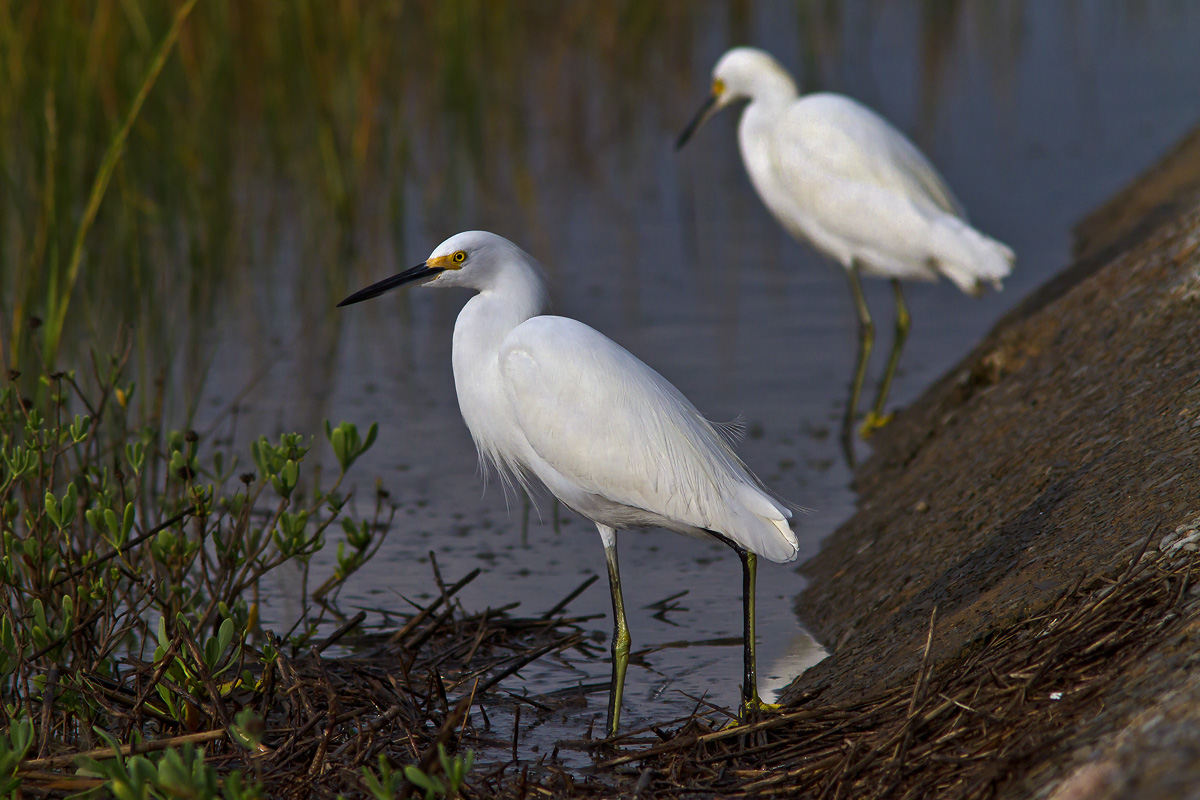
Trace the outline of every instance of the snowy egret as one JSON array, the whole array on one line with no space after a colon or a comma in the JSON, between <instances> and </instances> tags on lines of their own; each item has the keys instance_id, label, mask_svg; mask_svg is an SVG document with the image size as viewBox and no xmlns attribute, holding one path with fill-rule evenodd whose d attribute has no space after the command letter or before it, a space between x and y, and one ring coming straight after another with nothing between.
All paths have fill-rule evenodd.
<instances>
[{"instance_id":1,"label":"snowy egret","mask_svg":"<svg viewBox=\"0 0 1200 800\"><path fill-rule=\"evenodd\" d=\"M905 136L870 109L847 97L829 92L799 96L792 77L772 56L756 48L740 47L726 52L714 68L710 97L677 139L677 151L707 119L723 108L743 99L749 101L739 121L738 138L742 158L755 190L777 221L792 235L839 262L847 271L860 324L859 351L842 433L848 455L852 457L850 440L875 331L860 283L860 274L891 278L896 308L895 333L891 352L874 405L861 427L864 435L888 422L883 410L910 324L899 280L912 279L932 281L943 275L974 297L986 282L998 288L1015 261L1012 250L967 225L963 209L934 167Z\"/></svg>"},{"instance_id":2,"label":"snowy egret","mask_svg":"<svg viewBox=\"0 0 1200 800\"><path fill-rule=\"evenodd\" d=\"M337 305L350 305L411 283L476 290L458 316L453 333L452 364L460 410L484 464L528 487L530 478L538 479L562 502L596 524L606 553L614 618L608 734L616 734L630 643L617 562L616 531L650 525L721 542L736 550L743 564L744 656L743 706L765 708L757 693L754 636L756 557L784 563L797 557L797 539L787 523L792 513L764 489L718 432L672 384L620 346L588 326L569 318L542 315L548 301L538 263L511 242L490 232L473 231L456 234L438 246L424 263L355 293Z\"/></svg>"}]
</instances>

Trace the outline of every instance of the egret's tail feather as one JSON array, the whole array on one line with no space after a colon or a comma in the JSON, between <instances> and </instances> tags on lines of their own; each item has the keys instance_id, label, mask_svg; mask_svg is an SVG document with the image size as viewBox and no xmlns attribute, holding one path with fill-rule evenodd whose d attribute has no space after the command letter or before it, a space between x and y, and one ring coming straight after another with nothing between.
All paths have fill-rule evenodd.
<instances>
[{"instance_id":1,"label":"egret's tail feather","mask_svg":"<svg viewBox=\"0 0 1200 800\"><path fill-rule=\"evenodd\" d=\"M778 534L769 545L769 549L765 550L761 555L770 560L780 563L794 561L798 554L798 542L786 519L772 519L765 520L775 528Z\"/></svg>"},{"instance_id":2,"label":"egret's tail feather","mask_svg":"<svg viewBox=\"0 0 1200 800\"><path fill-rule=\"evenodd\" d=\"M748 485L743 487L739 499L744 513L740 514L741 522L733 538L752 552L771 561L782 563L794 560L798 553L798 541L788 522L791 512L758 490Z\"/></svg>"},{"instance_id":3,"label":"egret's tail feather","mask_svg":"<svg viewBox=\"0 0 1200 800\"><path fill-rule=\"evenodd\" d=\"M958 218L947 215L938 220L936 227L938 234L932 260L934 268L953 282L965 293L976 296L980 293L983 283L991 284L996 290L1000 289L1002 280L1010 274L1015 258L1013 251L1005 245L979 232Z\"/></svg>"}]
</instances>

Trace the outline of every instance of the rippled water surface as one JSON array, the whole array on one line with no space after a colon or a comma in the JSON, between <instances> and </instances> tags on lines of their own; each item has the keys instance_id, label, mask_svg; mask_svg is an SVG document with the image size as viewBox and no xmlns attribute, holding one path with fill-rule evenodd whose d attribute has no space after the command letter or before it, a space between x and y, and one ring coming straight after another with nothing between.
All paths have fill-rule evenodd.
<instances>
[{"instance_id":1,"label":"rippled water surface","mask_svg":"<svg viewBox=\"0 0 1200 800\"><path fill-rule=\"evenodd\" d=\"M1013 246L1020 260L1004 291L971 301L948 284L912 286L907 292L914 325L892 401L903 406L965 353L1003 312L1067 263L1072 223L1155 160L1200 117L1200 7L1190 2L882 3L687 3L495 4L490 12L437 12L373 22L368 32L342 17L315 40L334 55L303 55L300 77L277 74L268 48L257 72L213 99L229 106L196 135L224 143L211 174L179 173L195 203L161 207L141 226L172 231L162 246L137 249L138 280L100 273L81 289L73 335L82 342L117 314L142 328L144 363L167 362L170 405L213 436L297 430L318 435L324 419L380 422L379 443L354 469L364 514L377 476L400 509L384 550L341 593L343 607L396 608L431 595L430 549L450 579L482 566L484 573L460 595L468 609L521 601L521 611L541 613L605 564L593 525L541 498L526 518L523 501L481 481L473 447L457 410L450 365L450 332L466 293L417 289L340 311L333 305L349 292L420 261L444 237L468 227L494 230L518 242L548 267L556 313L577 317L625 346L668 378L713 419L745 419L744 460L780 495L813 512L799 517L802 562L856 505L835 435L855 356L855 325L844 275L783 234L756 199L736 153L734 112L722 113L677 155L672 141L705 96L713 63L730 45L751 43L772 51L808 89L840 90L870 105L910 135L940 168L979 228ZM719 704L736 705L742 652L737 644L672 645L739 636L741 569L728 549L659 531L620 533L620 554L635 649L661 646L630 669L624 721L631 726L687 714L700 694ZM764 564L759 575L760 682L776 689L822 655L790 608L804 581L795 565ZM574 657L539 661L505 684L514 692L538 693L608 678L608 663ZM538 723L526 747L575 736L604 708L604 692L565 719ZM607 641L609 599L602 579L571 605ZM285 626L297 613L295 587L284 580L266 613ZM870 282L867 296L888 339L892 303L886 283ZM647 606L687 590L665 614ZM157 145L142 131L131 159ZM166 171L178 151L162 151Z\"/></svg>"}]
</instances>

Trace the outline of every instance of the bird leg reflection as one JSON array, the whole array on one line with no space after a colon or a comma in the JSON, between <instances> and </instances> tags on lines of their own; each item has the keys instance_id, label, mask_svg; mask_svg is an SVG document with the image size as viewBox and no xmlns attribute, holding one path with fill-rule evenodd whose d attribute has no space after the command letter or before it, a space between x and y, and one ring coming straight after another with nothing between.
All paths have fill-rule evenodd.
<instances>
[{"instance_id":1,"label":"bird leg reflection","mask_svg":"<svg viewBox=\"0 0 1200 800\"><path fill-rule=\"evenodd\" d=\"M892 414L884 414L884 409L890 389L910 327L910 316L903 299L902 288L898 279L891 279L896 306L894 339L887 364L872 411L868 414L859 431L864 438L891 421Z\"/></svg>"},{"instance_id":2,"label":"bird leg reflection","mask_svg":"<svg viewBox=\"0 0 1200 800\"><path fill-rule=\"evenodd\" d=\"M607 735L611 737L616 735L619 722L624 682L628 661L631 641L624 608L617 557L615 529L598 524L604 545L608 569L614 621L614 630L612 642L612 672L608 710Z\"/></svg>"},{"instance_id":3,"label":"bird leg reflection","mask_svg":"<svg viewBox=\"0 0 1200 800\"><path fill-rule=\"evenodd\" d=\"M841 433L841 439L845 455L850 466L856 465L853 447L853 435L859 402L874 338L874 327L862 288L857 264L855 262L847 271L857 314L859 319L859 349L850 393L844 415Z\"/></svg>"}]
</instances>

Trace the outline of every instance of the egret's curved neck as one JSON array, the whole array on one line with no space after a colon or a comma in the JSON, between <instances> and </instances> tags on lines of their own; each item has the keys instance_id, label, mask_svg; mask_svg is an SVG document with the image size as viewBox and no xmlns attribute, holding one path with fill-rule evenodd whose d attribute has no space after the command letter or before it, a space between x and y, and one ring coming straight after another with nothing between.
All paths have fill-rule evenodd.
<instances>
[{"instance_id":1,"label":"egret's curved neck","mask_svg":"<svg viewBox=\"0 0 1200 800\"><path fill-rule=\"evenodd\" d=\"M535 269L525 264L510 263L499 268L484 287L463 307L455 326L455 344L462 337L471 338L472 352L481 353L488 350L493 358L503 337L515 327L530 318L545 313L548 301L544 283Z\"/></svg>"},{"instance_id":2,"label":"egret's curved neck","mask_svg":"<svg viewBox=\"0 0 1200 800\"><path fill-rule=\"evenodd\" d=\"M462 393L498 380L498 353L504 337L514 328L527 320L544 312L547 305L547 294L540 276L535 268L527 264L509 262L499 267L479 289L478 293L468 301L459 314L455 325L453 339L453 366L461 400Z\"/></svg>"},{"instance_id":3,"label":"egret's curved neck","mask_svg":"<svg viewBox=\"0 0 1200 800\"><path fill-rule=\"evenodd\" d=\"M544 312L548 303L545 287L537 271L527 264L510 264L503 265L466 304L459 314L454 327L452 357L454 377L461 412L483 461L499 468L516 472L517 463L510 463L515 445L510 440L515 429L504 393L499 361L500 347L508 333L525 321Z\"/></svg>"}]
</instances>

